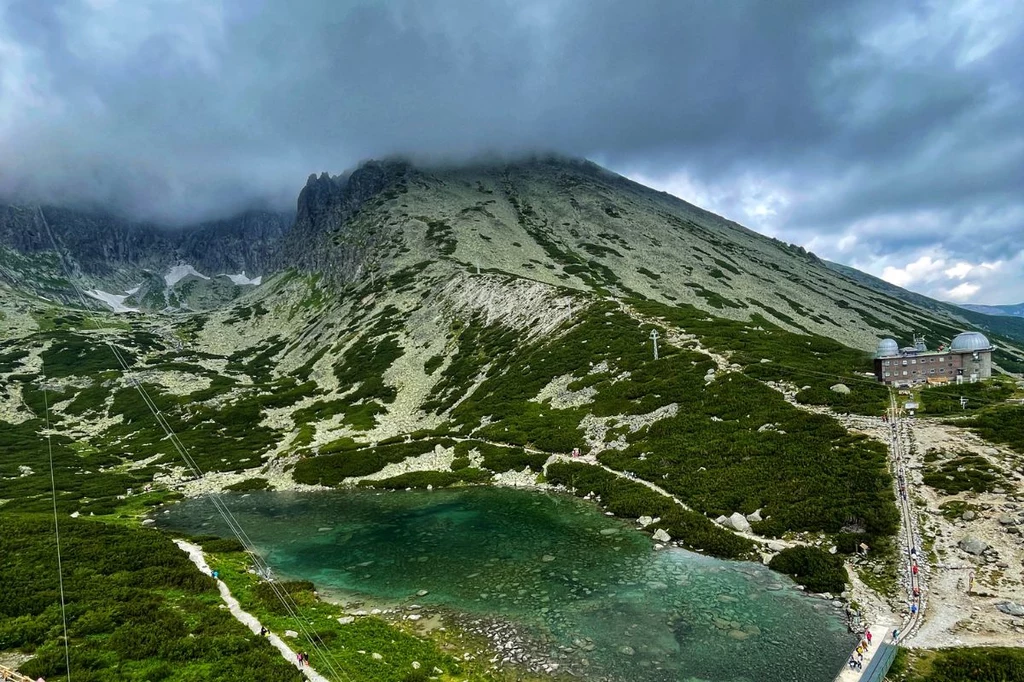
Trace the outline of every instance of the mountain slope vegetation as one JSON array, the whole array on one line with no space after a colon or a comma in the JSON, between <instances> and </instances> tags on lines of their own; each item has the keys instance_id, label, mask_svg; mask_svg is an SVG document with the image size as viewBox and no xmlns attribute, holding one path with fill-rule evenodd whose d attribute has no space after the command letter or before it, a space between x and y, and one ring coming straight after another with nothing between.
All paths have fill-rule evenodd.
<instances>
[{"instance_id":1,"label":"mountain slope vegetation","mask_svg":"<svg viewBox=\"0 0 1024 682\"><path fill-rule=\"evenodd\" d=\"M5 243L0 295L0 522L26 533L53 506L44 440L47 419L53 436L58 512L76 519L86 537L110 525L137 533L141 515L184 494L256 487L303 489L354 485L392 488L547 481L582 495L595 492L607 508L622 516L660 518L649 526L696 550L734 558L755 557L755 542L713 521L720 516L757 514L752 530L764 538L858 534L882 547L899 523L882 444L847 431L827 410L876 415L888 405L888 392L871 378L871 353L880 335L908 339L914 330L946 339L969 325L971 313L894 293L825 263L803 249L771 240L668 195L650 190L586 162L540 158L513 164L424 170L400 161L371 162L342 177L311 176L298 201L295 224L279 241L261 282L192 306L140 305L141 311L115 314L92 300L79 301L69 281L81 256L67 239L66 254ZM16 613L24 628L0 641L0 649L15 647L52 656L54 613L32 608ZM184 465L141 397L140 387L206 474L198 478ZM88 272L81 281L95 287L124 283L138 272ZM992 330L1009 362L1021 357L1011 325ZM242 650L224 666L246 666L263 655ZM187 598L203 602L208 585L195 583ZM76 651L90 643L72 628ZM95 608L71 613L73 626ZM166 262L156 252L135 262Z\"/></svg>"}]
</instances>

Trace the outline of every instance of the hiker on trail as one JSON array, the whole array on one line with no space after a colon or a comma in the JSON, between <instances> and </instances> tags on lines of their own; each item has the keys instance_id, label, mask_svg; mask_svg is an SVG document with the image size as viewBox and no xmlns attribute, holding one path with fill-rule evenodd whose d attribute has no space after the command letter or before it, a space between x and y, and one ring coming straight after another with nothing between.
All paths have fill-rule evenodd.
<instances>
[{"instance_id":1,"label":"hiker on trail","mask_svg":"<svg viewBox=\"0 0 1024 682\"><path fill-rule=\"evenodd\" d=\"M918 565L915 561L912 565L912 574L916 576L917 575L919 570Z\"/></svg>"},{"instance_id":2,"label":"hiker on trail","mask_svg":"<svg viewBox=\"0 0 1024 682\"><path fill-rule=\"evenodd\" d=\"M869 644L869 646L872 641L872 634L868 628L866 631L865 629L865 638Z\"/></svg>"},{"instance_id":3,"label":"hiker on trail","mask_svg":"<svg viewBox=\"0 0 1024 682\"><path fill-rule=\"evenodd\" d=\"M301 652L296 654L298 665L301 668L303 664L303 656Z\"/></svg>"},{"instance_id":4,"label":"hiker on trail","mask_svg":"<svg viewBox=\"0 0 1024 682\"><path fill-rule=\"evenodd\" d=\"M893 631L892 636L892 640L894 644L898 641L899 633L899 629L895 628Z\"/></svg>"},{"instance_id":5,"label":"hiker on trail","mask_svg":"<svg viewBox=\"0 0 1024 682\"><path fill-rule=\"evenodd\" d=\"M219 579L219 572L218 570L214 570L212 573L212 577L216 580L217 579Z\"/></svg>"},{"instance_id":6,"label":"hiker on trail","mask_svg":"<svg viewBox=\"0 0 1024 682\"><path fill-rule=\"evenodd\" d=\"M309 665L309 657L308 653L304 652L303 651L302 656L303 664L308 667Z\"/></svg>"},{"instance_id":7,"label":"hiker on trail","mask_svg":"<svg viewBox=\"0 0 1024 682\"><path fill-rule=\"evenodd\" d=\"M915 603L911 605L911 613L912 615L917 613L918 609L918 607L916 603Z\"/></svg>"},{"instance_id":8,"label":"hiker on trail","mask_svg":"<svg viewBox=\"0 0 1024 682\"><path fill-rule=\"evenodd\" d=\"M268 631L266 627L261 625L260 632L260 636L263 637L267 636Z\"/></svg>"}]
</instances>

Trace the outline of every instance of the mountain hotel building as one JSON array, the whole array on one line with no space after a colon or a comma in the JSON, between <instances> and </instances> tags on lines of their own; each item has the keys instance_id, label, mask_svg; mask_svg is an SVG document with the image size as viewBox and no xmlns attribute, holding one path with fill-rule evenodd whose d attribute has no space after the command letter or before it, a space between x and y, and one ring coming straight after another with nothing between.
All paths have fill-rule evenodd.
<instances>
[{"instance_id":1,"label":"mountain hotel building","mask_svg":"<svg viewBox=\"0 0 1024 682\"><path fill-rule=\"evenodd\" d=\"M928 350L922 338L915 338L915 346L900 348L895 340L887 338L880 341L875 355L874 366L876 378L883 383L898 386L917 384L971 383L991 377L993 347L987 338L979 332L963 332L955 337L948 347L933 351Z\"/></svg>"}]
</instances>

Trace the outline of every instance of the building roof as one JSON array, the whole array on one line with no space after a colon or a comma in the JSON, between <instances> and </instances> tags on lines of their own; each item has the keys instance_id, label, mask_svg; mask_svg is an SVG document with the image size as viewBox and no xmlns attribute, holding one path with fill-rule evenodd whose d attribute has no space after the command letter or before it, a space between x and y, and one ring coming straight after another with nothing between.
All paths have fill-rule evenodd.
<instances>
[{"instance_id":1,"label":"building roof","mask_svg":"<svg viewBox=\"0 0 1024 682\"><path fill-rule=\"evenodd\" d=\"M899 348L898 344L894 339L888 338L883 338L878 344L876 352L876 357L891 357L899 354Z\"/></svg>"},{"instance_id":2,"label":"building roof","mask_svg":"<svg viewBox=\"0 0 1024 682\"><path fill-rule=\"evenodd\" d=\"M950 352L971 352L983 350L990 350L992 347L988 339L982 333L970 331L961 333L954 338L950 346Z\"/></svg>"}]
</instances>

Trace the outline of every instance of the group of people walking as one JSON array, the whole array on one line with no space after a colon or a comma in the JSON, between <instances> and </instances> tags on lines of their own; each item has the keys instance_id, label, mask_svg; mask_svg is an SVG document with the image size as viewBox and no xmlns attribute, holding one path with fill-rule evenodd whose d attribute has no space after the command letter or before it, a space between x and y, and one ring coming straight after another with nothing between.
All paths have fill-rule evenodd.
<instances>
[{"instance_id":1,"label":"group of people walking","mask_svg":"<svg viewBox=\"0 0 1024 682\"><path fill-rule=\"evenodd\" d=\"M866 629L862 639L848 662L850 669L859 671L863 669L863 665L864 655L869 651L873 637L870 629Z\"/></svg>"}]
</instances>

